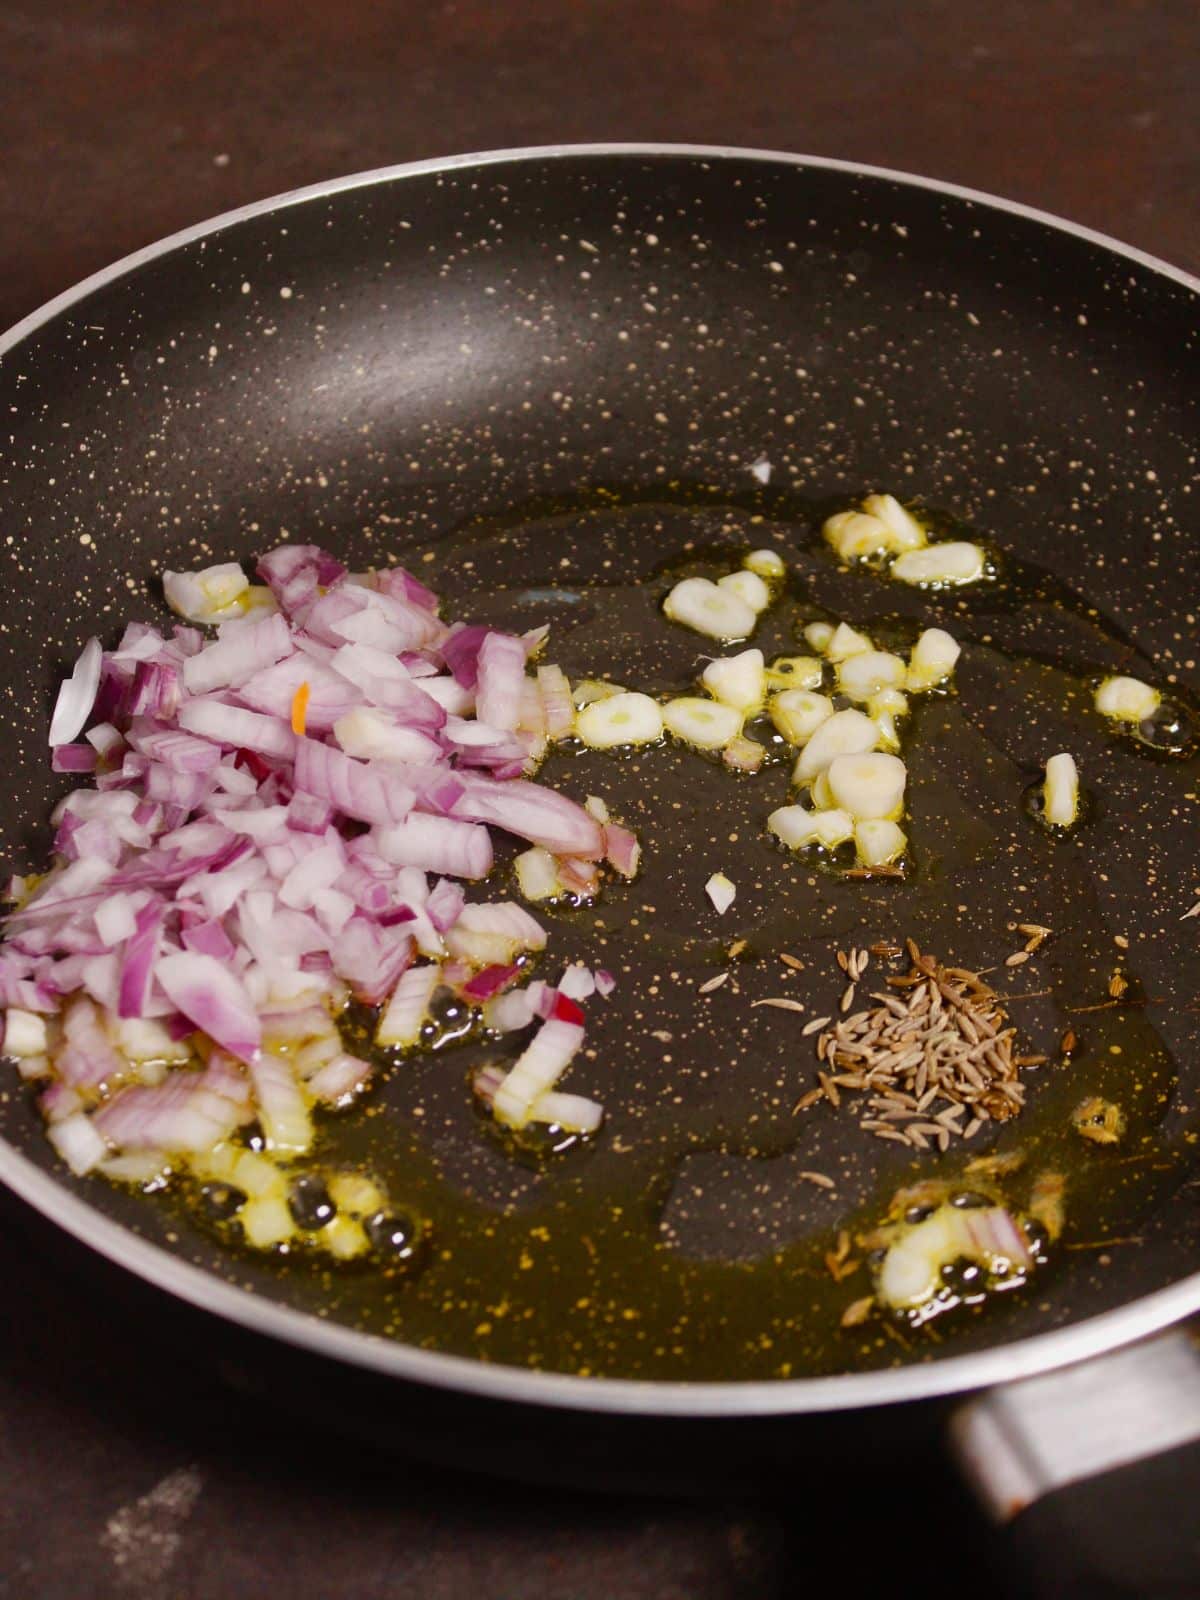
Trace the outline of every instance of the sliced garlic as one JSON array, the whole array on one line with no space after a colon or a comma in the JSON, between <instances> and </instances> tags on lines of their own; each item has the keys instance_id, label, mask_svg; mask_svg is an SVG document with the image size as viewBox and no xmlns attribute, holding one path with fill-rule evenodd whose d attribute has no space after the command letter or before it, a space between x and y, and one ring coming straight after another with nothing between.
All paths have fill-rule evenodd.
<instances>
[{"instance_id":1,"label":"sliced garlic","mask_svg":"<svg viewBox=\"0 0 1200 1600\"><path fill-rule=\"evenodd\" d=\"M827 771L818 774L811 785L810 795L813 806L818 810L834 809L835 803L828 782Z\"/></svg>"},{"instance_id":2,"label":"sliced garlic","mask_svg":"<svg viewBox=\"0 0 1200 1600\"><path fill-rule=\"evenodd\" d=\"M881 866L893 863L903 856L907 847L907 837L897 823L888 819L873 819L858 822L853 830L858 860L865 866Z\"/></svg>"},{"instance_id":3,"label":"sliced garlic","mask_svg":"<svg viewBox=\"0 0 1200 1600\"><path fill-rule=\"evenodd\" d=\"M736 886L722 871L711 875L705 886L705 890L718 915L723 915L732 904L736 896Z\"/></svg>"},{"instance_id":4,"label":"sliced garlic","mask_svg":"<svg viewBox=\"0 0 1200 1600\"><path fill-rule=\"evenodd\" d=\"M825 521L822 531L825 540L842 560L850 561L884 553L890 548L890 532L886 524L876 517L856 511L839 512Z\"/></svg>"},{"instance_id":5,"label":"sliced garlic","mask_svg":"<svg viewBox=\"0 0 1200 1600\"><path fill-rule=\"evenodd\" d=\"M646 694L627 691L590 703L577 713L576 731L579 738L591 748L602 749L651 743L663 737L663 713L657 703Z\"/></svg>"},{"instance_id":6,"label":"sliced garlic","mask_svg":"<svg viewBox=\"0 0 1200 1600\"><path fill-rule=\"evenodd\" d=\"M909 707L908 696L899 688L883 688L867 701L867 713L873 716L886 711L894 716L902 716L907 714Z\"/></svg>"},{"instance_id":7,"label":"sliced garlic","mask_svg":"<svg viewBox=\"0 0 1200 1600\"><path fill-rule=\"evenodd\" d=\"M962 648L953 637L943 629L933 628L924 631L917 640L910 655L907 686L910 691L921 691L942 682L953 673Z\"/></svg>"},{"instance_id":8,"label":"sliced garlic","mask_svg":"<svg viewBox=\"0 0 1200 1600\"><path fill-rule=\"evenodd\" d=\"M812 811L801 805L789 805L773 811L767 819L768 829L789 848L797 849L814 842L828 849L833 849L854 836L854 821L846 812L839 810Z\"/></svg>"},{"instance_id":9,"label":"sliced garlic","mask_svg":"<svg viewBox=\"0 0 1200 1600\"><path fill-rule=\"evenodd\" d=\"M863 500L862 511L886 525L889 536L889 549L898 553L923 547L927 542L925 530L892 494L874 494Z\"/></svg>"},{"instance_id":10,"label":"sliced garlic","mask_svg":"<svg viewBox=\"0 0 1200 1600\"><path fill-rule=\"evenodd\" d=\"M804 626L804 637L809 646L819 654L824 654L836 630L834 625L827 622L817 621Z\"/></svg>"},{"instance_id":11,"label":"sliced garlic","mask_svg":"<svg viewBox=\"0 0 1200 1600\"><path fill-rule=\"evenodd\" d=\"M905 552L892 561L889 571L891 578L914 585L959 585L975 582L983 576L985 569L985 554L978 545L964 541L948 541Z\"/></svg>"},{"instance_id":12,"label":"sliced garlic","mask_svg":"<svg viewBox=\"0 0 1200 1600\"><path fill-rule=\"evenodd\" d=\"M516 856L513 863L519 890L524 899L534 903L563 897L566 891L559 875L557 861L553 855L540 846L534 846Z\"/></svg>"},{"instance_id":13,"label":"sliced garlic","mask_svg":"<svg viewBox=\"0 0 1200 1600\"><path fill-rule=\"evenodd\" d=\"M907 669L902 658L889 652L866 650L853 654L838 664L837 673L838 687L847 698L857 702L866 702L886 688L898 689L906 683Z\"/></svg>"},{"instance_id":14,"label":"sliced garlic","mask_svg":"<svg viewBox=\"0 0 1200 1600\"><path fill-rule=\"evenodd\" d=\"M757 622L757 611L738 594L705 578L694 577L682 580L674 586L664 602L664 611L668 618L708 636L725 642L749 637Z\"/></svg>"},{"instance_id":15,"label":"sliced garlic","mask_svg":"<svg viewBox=\"0 0 1200 1600\"><path fill-rule=\"evenodd\" d=\"M721 749L741 732L743 718L741 713L731 706L712 700L689 696L669 700L662 710L661 721L673 735L700 750Z\"/></svg>"},{"instance_id":16,"label":"sliced garlic","mask_svg":"<svg viewBox=\"0 0 1200 1600\"><path fill-rule=\"evenodd\" d=\"M900 750L900 736L892 713L887 711L874 712L871 719L878 729L877 748L893 752Z\"/></svg>"},{"instance_id":17,"label":"sliced garlic","mask_svg":"<svg viewBox=\"0 0 1200 1600\"><path fill-rule=\"evenodd\" d=\"M1051 757L1046 764L1043 792L1045 821L1052 826L1069 827L1077 821L1079 806L1079 778L1076 764L1070 753L1060 753Z\"/></svg>"},{"instance_id":18,"label":"sliced garlic","mask_svg":"<svg viewBox=\"0 0 1200 1600\"><path fill-rule=\"evenodd\" d=\"M874 750L879 731L871 719L855 709L849 708L833 714L823 721L809 739L796 763L794 779L797 783L808 783L840 756L860 754Z\"/></svg>"},{"instance_id":19,"label":"sliced garlic","mask_svg":"<svg viewBox=\"0 0 1200 1600\"><path fill-rule=\"evenodd\" d=\"M818 689L822 681L823 669L821 661L813 656L787 656L774 659L766 672L767 685L773 688L795 688Z\"/></svg>"},{"instance_id":20,"label":"sliced garlic","mask_svg":"<svg viewBox=\"0 0 1200 1600\"><path fill-rule=\"evenodd\" d=\"M745 568L718 579L718 587L739 597L756 613L763 611L769 606L771 599L771 591L764 579L751 569Z\"/></svg>"},{"instance_id":21,"label":"sliced garlic","mask_svg":"<svg viewBox=\"0 0 1200 1600\"><path fill-rule=\"evenodd\" d=\"M875 751L865 753L839 756L829 764L827 775L830 794L834 804L846 810L858 821L894 818L901 810L906 782L906 767L896 755Z\"/></svg>"},{"instance_id":22,"label":"sliced garlic","mask_svg":"<svg viewBox=\"0 0 1200 1600\"><path fill-rule=\"evenodd\" d=\"M777 580L785 577L786 567L783 558L776 552L766 548L753 551L744 559L743 566L765 580Z\"/></svg>"},{"instance_id":23,"label":"sliced garlic","mask_svg":"<svg viewBox=\"0 0 1200 1600\"><path fill-rule=\"evenodd\" d=\"M1118 720L1139 723L1154 715L1161 703L1161 694L1150 685L1131 676L1111 676L1102 681L1095 694L1095 706L1102 714Z\"/></svg>"},{"instance_id":24,"label":"sliced garlic","mask_svg":"<svg viewBox=\"0 0 1200 1600\"><path fill-rule=\"evenodd\" d=\"M781 735L790 743L798 747L805 745L819 727L834 715L833 701L828 697L806 689L784 689L770 698L768 709L772 722Z\"/></svg>"},{"instance_id":25,"label":"sliced garlic","mask_svg":"<svg viewBox=\"0 0 1200 1600\"><path fill-rule=\"evenodd\" d=\"M733 656L719 658L709 662L702 674L702 684L715 699L745 715L760 710L765 696L766 677L763 652L755 647Z\"/></svg>"}]
</instances>

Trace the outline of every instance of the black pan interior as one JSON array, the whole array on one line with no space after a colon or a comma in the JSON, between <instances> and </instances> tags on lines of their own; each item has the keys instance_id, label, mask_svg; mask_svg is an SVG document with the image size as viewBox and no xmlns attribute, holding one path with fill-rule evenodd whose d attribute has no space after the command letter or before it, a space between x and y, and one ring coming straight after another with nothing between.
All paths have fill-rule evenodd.
<instances>
[{"instance_id":1,"label":"black pan interior","mask_svg":"<svg viewBox=\"0 0 1200 1600\"><path fill-rule=\"evenodd\" d=\"M463 611L525 616L530 585L655 583L687 538L711 549L774 541L795 561L811 604L865 619L904 608L867 576L839 574L811 548L824 511L876 486L956 512L1002 549L1029 605L995 613L913 601L909 614L947 622L975 642L971 715L1002 748L1010 775L1037 771L1046 731L1018 697L1027 652L1098 672L1144 656L1186 696L1198 689L1194 647L1200 553L1191 525L1196 468L1197 298L1184 283L1033 219L881 177L748 159L575 153L407 174L278 207L182 245L99 287L39 327L0 360L3 486L0 713L9 758L0 814L9 864L27 870L46 847L45 815L60 783L48 775L43 730L57 679L86 636L158 608L157 570L252 554L286 535L319 538L359 565L393 551L438 555L431 569ZM603 1098L663 1155L637 1177L686 1272L675 1319L699 1377L768 1376L935 1357L1069 1323L1174 1281L1195 1267L1199 1214L1190 1182L1197 1053L1195 924L1178 920L1200 892L1193 768L1157 766L1093 729L1076 752L1104 791L1079 873L1028 834L1017 857L959 836L962 816L991 817L989 755L957 746L929 719L917 767L929 804L928 869L915 887L831 885L771 856L758 859L757 938L810 959L785 992L774 961L746 967L737 998L721 991L698 1022L694 986L725 959L688 886L688 853L665 846L622 911L663 929L653 1026L677 1042L606 1064ZM1138 994L1155 1002L1087 1023L1097 1058L1121 1040L1138 1086L1138 1140L1083 1182L1088 1220L1038 1284L936 1342L795 1335L795 1363L767 1354L723 1314L748 1263L802 1236L813 1240L922 1170L827 1111L800 1126L786 1108L811 1081L811 1056L786 1012L745 1011L751 997L787 992L819 1011L839 992L831 945L913 933L946 957L982 968L1018 947L1004 920L1017 913L1062 931L1040 972L1065 996L1029 1016L1045 1038L1066 1023L1065 1002L1086 1003L1114 961L1113 934L1134 940ZM476 1203L520 1216L569 1198L573 1177L532 1175L487 1140L462 1106L463 1071L450 1057L392 1076L383 1097ZM337 1283L230 1259L172 1212L94 1182L77 1186L98 1210L261 1293L356 1324L438 1343L352 1274ZM633 596L626 610L554 614L569 671L602 670L606 648L667 686L693 670L695 639L643 650ZM651 838L666 801L629 766L596 776ZM731 823L709 772L671 776L708 845ZM10 1084L0 1104L3 1137L50 1167L36 1113ZM682 1122L673 1096L695 1096L698 1063L748 1066L740 1118L729 1079ZM670 1356L613 1339L612 1370L654 1376L672 1371ZM537 1351L543 1365L596 1370L568 1330ZM516 1346L480 1344L465 1325L445 1341L466 1352L516 1360ZM645 967L615 1003L648 1028ZM593 950L594 925L557 929L563 954ZM811 1304L827 1330L839 1300L813 1279ZM796 1177L812 1166L838 1174L833 1198ZM1070 1093L1060 1081L1045 1092L1060 1121ZM747 472L763 456L773 464L766 488ZM769 870L788 883L773 905Z\"/></svg>"}]
</instances>

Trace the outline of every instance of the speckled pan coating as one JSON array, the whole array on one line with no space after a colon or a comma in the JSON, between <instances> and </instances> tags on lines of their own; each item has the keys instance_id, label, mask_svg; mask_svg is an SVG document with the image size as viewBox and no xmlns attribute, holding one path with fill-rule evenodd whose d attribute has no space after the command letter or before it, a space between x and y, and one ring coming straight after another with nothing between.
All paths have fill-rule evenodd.
<instances>
[{"instance_id":1,"label":"speckled pan coating","mask_svg":"<svg viewBox=\"0 0 1200 1600\"><path fill-rule=\"evenodd\" d=\"M1197 484L1198 294L1183 277L1027 215L883 174L733 153L580 149L400 170L245 213L132 263L32 325L0 354L0 725L8 751L3 847L12 865L31 866L45 847L44 814L57 789L47 770L44 731L54 686L86 636L157 607L156 571L250 552L314 530L358 564L403 540L429 542L480 514L597 486L701 481L744 493L748 463L766 454L777 484L817 501L877 485L912 491L978 520L1004 549L1072 579L1168 673L1195 690L1194 613L1200 606L1200 549L1190 519ZM496 1370L367 1338L288 1311L287 1285L262 1283L255 1298L223 1289L215 1251L199 1276L107 1224L115 1222L162 1246L168 1223L119 1191L62 1180L25 1100L7 1091L0 1105L0 1175L68 1227L172 1290L293 1341L425 1381L570 1404L637 1410L809 1410L936 1392L1064 1359L1160 1323L1197 1305L1195 1204L1182 1189L1115 1274L1070 1279L1054 1323L1077 1323L1155 1290L1169 1291L1143 1311L1032 1341L1036 1319L1014 1320L1008 1349L945 1361L924 1370L681 1392ZM1126 894L1145 892L1145 859L1114 855L1112 878Z\"/></svg>"}]
</instances>

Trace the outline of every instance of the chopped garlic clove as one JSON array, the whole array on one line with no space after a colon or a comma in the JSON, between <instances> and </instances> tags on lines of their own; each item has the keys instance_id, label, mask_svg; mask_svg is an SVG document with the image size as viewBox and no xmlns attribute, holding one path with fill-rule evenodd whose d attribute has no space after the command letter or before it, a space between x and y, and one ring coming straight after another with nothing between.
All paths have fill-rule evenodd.
<instances>
[{"instance_id":1,"label":"chopped garlic clove","mask_svg":"<svg viewBox=\"0 0 1200 1600\"><path fill-rule=\"evenodd\" d=\"M953 673L962 648L947 631L933 627L924 631L917 640L910 655L907 686L910 691L921 691L942 682Z\"/></svg>"},{"instance_id":2,"label":"chopped garlic clove","mask_svg":"<svg viewBox=\"0 0 1200 1600\"><path fill-rule=\"evenodd\" d=\"M741 712L728 705L698 697L680 697L667 702L662 711L662 722L673 735L698 749L709 750L721 749L741 732L743 718Z\"/></svg>"},{"instance_id":3,"label":"chopped garlic clove","mask_svg":"<svg viewBox=\"0 0 1200 1600\"><path fill-rule=\"evenodd\" d=\"M889 548L896 553L917 549L926 545L927 539L924 528L891 494L876 494L867 497L862 504L863 512L885 524L889 535Z\"/></svg>"},{"instance_id":4,"label":"chopped garlic clove","mask_svg":"<svg viewBox=\"0 0 1200 1600\"><path fill-rule=\"evenodd\" d=\"M818 810L832 809L835 804L828 782L827 771L819 773L813 781L810 792L810 796L813 806Z\"/></svg>"},{"instance_id":5,"label":"chopped garlic clove","mask_svg":"<svg viewBox=\"0 0 1200 1600\"><path fill-rule=\"evenodd\" d=\"M765 673L767 682L771 688L791 688L818 689L822 683L823 669L821 661L813 656L785 656L774 659Z\"/></svg>"},{"instance_id":6,"label":"chopped garlic clove","mask_svg":"<svg viewBox=\"0 0 1200 1600\"><path fill-rule=\"evenodd\" d=\"M593 702L608 699L626 692L621 686L601 680L591 679L579 679L572 690L572 700L577 709L582 709Z\"/></svg>"},{"instance_id":7,"label":"chopped garlic clove","mask_svg":"<svg viewBox=\"0 0 1200 1600\"><path fill-rule=\"evenodd\" d=\"M1139 723L1154 715L1161 703L1161 694L1150 685L1131 676L1111 676L1101 683L1095 693L1095 708L1103 714L1118 720Z\"/></svg>"},{"instance_id":8,"label":"chopped garlic clove","mask_svg":"<svg viewBox=\"0 0 1200 1600\"><path fill-rule=\"evenodd\" d=\"M566 892L559 875L557 860L553 855L540 846L535 846L517 855L513 863L519 890L524 899L533 903L561 898Z\"/></svg>"},{"instance_id":9,"label":"chopped garlic clove","mask_svg":"<svg viewBox=\"0 0 1200 1600\"><path fill-rule=\"evenodd\" d=\"M806 689L784 689L770 698L768 709L771 719L778 732L791 744L798 747L803 746L823 723L834 715L833 701L828 697Z\"/></svg>"},{"instance_id":10,"label":"chopped garlic clove","mask_svg":"<svg viewBox=\"0 0 1200 1600\"><path fill-rule=\"evenodd\" d=\"M756 741L739 734L726 745L723 752L724 764L734 770L748 772L757 772L762 766L766 753L764 746Z\"/></svg>"},{"instance_id":11,"label":"chopped garlic clove","mask_svg":"<svg viewBox=\"0 0 1200 1600\"><path fill-rule=\"evenodd\" d=\"M879 732L873 722L861 712L849 708L832 715L822 722L806 743L796 764L794 778L797 783L808 783L840 756L865 753L874 749Z\"/></svg>"},{"instance_id":12,"label":"chopped garlic clove","mask_svg":"<svg viewBox=\"0 0 1200 1600\"><path fill-rule=\"evenodd\" d=\"M977 581L985 574L985 559L983 550L977 545L964 541L949 541L906 552L895 559L888 570L892 578L911 584L944 586L965 584Z\"/></svg>"},{"instance_id":13,"label":"chopped garlic clove","mask_svg":"<svg viewBox=\"0 0 1200 1600\"><path fill-rule=\"evenodd\" d=\"M771 581L782 579L786 571L785 563L778 553L769 549L760 549L752 552L744 559L743 566L763 579Z\"/></svg>"},{"instance_id":14,"label":"chopped garlic clove","mask_svg":"<svg viewBox=\"0 0 1200 1600\"><path fill-rule=\"evenodd\" d=\"M834 804L846 810L858 821L893 818L900 813L906 782L906 767L896 755L876 751L866 753L840 756L832 761L827 770L829 790Z\"/></svg>"},{"instance_id":15,"label":"chopped garlic clove","mask_svg":"<svg viewBox=\"0 0 1200 1600\"><path fill-rule=\"evenodd\" d=\"M838 687L847 698L857 702L866 702L886 688L900 689L907 681L907 668L902 658L889 652L866 650L854 654L839 663L837 670Z\"/></svg>"},{"instance_id":16,"label":"chopped garlic clove","mask_svg":"<svg viewBox=\"0 0 1200 1600\"><path fill-rule=\"evenodd\" d=\"M855 654L873 649L870 639L858 632L847 624L843 622L838 624L828 642L825 653L830 662L838 663Z\"/></svg>"},{"instance_id":17,"label":"chopped garlic clove","mask_svg":"<svg viewBox=\"0 0 1200 1600\"><path fill-rule=\"evenodd\" d=\"M863 865L873 867L893 864L903 856L907 847L907 837L897 823L888 819L874 819L858 822L853 831L858 859Z\"/></svg>"},{"instance_id":18,"label":"chopped garlic clove","mask_svg":"<svg viewBox=\"0 0 1200 1600\"><path fill-rule=\"evenodd\" d=\"M715 699L744 714L750 714L761 708L765 696L766 676L762 650L753 648L732 656L715 659L706 666L702 675L702 684Z\"/></svg>"},{"instance_id":19,"label":"chopped garlic clove","mask_svg":"<svg viewBox=\"0 0 1200 1600\"><path fill-rule=\"evenodd\" d=\"M753 632L757 619L757 611L738 594L705 578L687 578L676 584L664 601L664 612L668 618L710 637L724 641L732 641L748 637Z\"/></svg>"},{"instance_id":20,"label":"chopped garlic clove","mask_svg":"<svg viewBox=\"0 0 1200 1600\"><path fill-rule=\"evenodd\" d=\"M834 625L826 622L817 621L806 625L803 631L805 640L813 650L820 654L824 654L836 630Z\"/></svg>"},{"instance_id":21,"label":"chopped garlic clove","mask_svg":"<svg viewBox=\"0 0 1200 1600\"><path fill-rule=\"evenodd\" d=\"M892 713L888 711L878 711L872 714L872 719L878 730L877 747L882 750L897 752L900 748L900 736Z\"/></svg>"},{"instance_id":22,"label":"chopped garlic clove","mask_svg":"<svg viewBox=\"0 0 1200 1600\"><path fill-rule=\"evenodd\" d=\"M787 848L798 849L815 842L828 849L832 849L854 836L854 821L848 814L839 810L814 811L800 805L780 807L769 815L767 823L769 829Z\"/></svg>"},{"instance_id":23,"label":"chopped garlic clove","mask_svg":"<svg viewBox=\"0 0 1200 1600\"><path fill-rule=\"evenodd\" d=\"M732 593L742 600L756 613L763 611L769 606L771 599L771 591L766 582L752 570L744 568L718 579L718 587L727 592Z\"/></svg>"},{"instance_id":24,"label":"chopped garlic clove","mask_svg":"<svg viewBox=\"0 0 1200 1600\"><path fill-rule=\"evenodd\" d=\"M622 692L604 699L593 701L577 713L576 732L582 742L592 748L604 749L655 742L662 737L664 724L662 712L658 704L647 695L637 692Z\"/></svg>"},{"instance_id":25,"label":"chopped garlic clove","mask_svg":"<svg viewBox=\"0 0 1200 1600\"><path fill-rule=\"evenodd\" d=\"M723 915L732 904L736 896L736 885L722 872L712 874L705 886L705 890L718 915Z\"/></svg>"},{"instance_id":26,"label":"chopped garlic clove","mask_svg":"<svg viewBox=\"0 0 1200 1600\"><path fill-rule=\"evenodd\" d=\"M1069 827L1077 821L1079 806L1079 781L1076 763L1070 753L1058 753L1046 762L1044 792L1044 819L1050 826Z\"/></svg>"},{"instance_id":27,"label":"chopped garlic clove","mask_svg":"<svg viewBox=\"0 0 1200 1600\"><path fill-rule=\"evenodd\" d=\"M906 715L909 708L908 696L899 688L884 688L870 698L867 704L867 713L872 716L887 712L896 717Z\"/></svg>"},{"instance_id":28,"label":"chopped garlic clove","mask_svg":"<svg viewBox=\"0 0 1200 1600\"><path fill-rule=\"evenodd\" d=\"M890 548L891 536L887 525L876 517L855 511L845 511L830 517L823 525L823 537L842 561L851 561L885 553Z\"/></svg>"}]
</instances>

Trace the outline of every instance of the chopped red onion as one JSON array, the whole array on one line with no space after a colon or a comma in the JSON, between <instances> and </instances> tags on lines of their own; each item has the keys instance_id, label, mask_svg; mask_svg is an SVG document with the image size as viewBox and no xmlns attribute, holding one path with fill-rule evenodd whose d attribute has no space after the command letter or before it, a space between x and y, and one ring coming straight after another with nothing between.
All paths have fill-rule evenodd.
<instances>
[{"instance_id":1,"label":"chopped red onion","mask_svg":"<svg viewBox=\"0 0 1200 1600\"><path fill-rule=\"evenodd\" d=\"M61 685L51 721L49 741L52 748L74 741L83 729L95 705L100 682L103 653L98 639L90 638L85 645L69 677Z\"/></svg>"}]
</instances>

